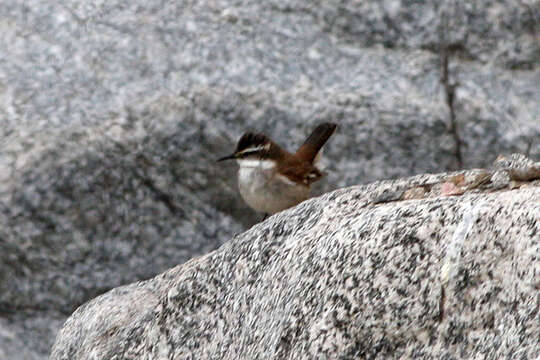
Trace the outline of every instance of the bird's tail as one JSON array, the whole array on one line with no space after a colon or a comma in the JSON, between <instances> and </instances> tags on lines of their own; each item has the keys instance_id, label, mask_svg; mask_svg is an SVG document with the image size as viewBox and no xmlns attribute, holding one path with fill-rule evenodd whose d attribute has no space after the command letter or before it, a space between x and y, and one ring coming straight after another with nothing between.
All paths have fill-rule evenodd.
<instances>
[{"instance_id":1,"label":"bird's tail","mask_svg":"<svg viewBox=\"0 0 540 360\"><path fill-rule=\"evenodd\" d=\"M333 123L323 123L315 128L311 135L307 138L303 145L297 150L296 155L301 158L312 163L322 147L333 133L336 129L337 125Z\"/></svg>"}]
</instances>

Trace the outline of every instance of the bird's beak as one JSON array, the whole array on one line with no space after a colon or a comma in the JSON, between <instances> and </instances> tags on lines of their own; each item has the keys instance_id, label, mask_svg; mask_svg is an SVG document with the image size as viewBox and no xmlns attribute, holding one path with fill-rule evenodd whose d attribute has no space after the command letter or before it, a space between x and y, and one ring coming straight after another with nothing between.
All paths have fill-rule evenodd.
<instances>
[{"instance_id":1,"label":"bird's beak","mask_svg":"<svg viewBox=\"0 0 540 360\"><path fill-rule=\"evenodd\" d=\"M236 158L236 154L233 153L233 154L223 157L218 159L217 162L220 162L225 160L234 159Z\"/></svg>"}]
</instances>

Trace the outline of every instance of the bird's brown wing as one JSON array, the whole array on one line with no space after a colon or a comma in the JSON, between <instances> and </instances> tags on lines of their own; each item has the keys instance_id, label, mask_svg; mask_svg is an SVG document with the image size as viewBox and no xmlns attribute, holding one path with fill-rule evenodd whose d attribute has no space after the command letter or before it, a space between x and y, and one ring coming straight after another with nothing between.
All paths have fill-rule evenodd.
<instances>
[{"instance_id":1,"label":"bird's brown wing","mask_svg":"<svg viewBox=\"0 0 540 360\"><path fill-rule=\"evenodd\" d=\"M280 174L287 177L290 180L305 186L310 186L310 184L318 180L324 176L323 173L310 163L305 161L298 161L298 162L287 164L282 167L278 170Z\"/></svg>"}]
</instances>

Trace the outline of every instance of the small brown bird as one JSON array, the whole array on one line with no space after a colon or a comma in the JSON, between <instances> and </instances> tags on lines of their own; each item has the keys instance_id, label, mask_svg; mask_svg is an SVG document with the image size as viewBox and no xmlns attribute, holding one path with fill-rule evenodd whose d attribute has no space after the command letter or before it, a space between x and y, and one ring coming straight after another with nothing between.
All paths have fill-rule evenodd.
<instances>
[{"instance_id":1,"label":"small brown bird","mask_svg":"<svg viewBox=\"0 0 540 360\"><path fill-rule=\"evenodd\" d=\"M288 208L296 205L309 197L310 185L321 178L324 174L313 164L319 151L336 129L336 124L330 123L324 123L319 125L294 154L290 153L282 148L265 135L247 132L241 137L233 154L217 159L221 161L235 158L239 165L238 178L239 190L242 197L249 206L255 210L268 215L274 214Z\"/></svg>"}]
</instances>

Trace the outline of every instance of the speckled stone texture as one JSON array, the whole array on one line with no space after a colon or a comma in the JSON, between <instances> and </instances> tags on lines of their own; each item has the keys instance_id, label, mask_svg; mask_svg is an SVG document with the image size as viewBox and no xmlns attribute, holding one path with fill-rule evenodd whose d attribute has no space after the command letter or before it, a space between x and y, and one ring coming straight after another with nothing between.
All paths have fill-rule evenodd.
<instances>
[{"instance_id":1,"label":"speckled stone texture","mask_svg":"<svg viewBox=\"0 0 540 360\"><path fill-rule=\"evenodd\" d=\"M315 187L314 194L384 179L486 166L502 153L521 152L540 159L540 8L537 0L425 1L399 0L367 1L345 0L108 0L0 0L0 359L41 360L48 357L55 335L67 317L83 303L115 287L150 278L188 260L211 251L260 220L237 196L234 164L217 166L213 160L230 152L240 135L248 129L262 131L291 151L301 143L318 122L331 121L340 124L325 150L328 176ZM382 194L378 201L392 198L401 194ZM425 190L418 189L406 195L414 197ZM461 191L448 185L447 192Z\"/></svg>"},{"instance_id":2,"label":"speckled stone texture","mask_svg":"<svg viewBox=\"0 0 540 360\"><path fill-rule=\"evenodd\" d=\"M218 250L177 267L151 280L113 290L78 309L60 331L51 359L314 359L388 359L417 358L453 359L537 359L540 354L538 343L540 336L540 180L522 181L518 187L494 190L490 181L475 182L482 170L449 174L427 175L342 189L305 202L295 208L278 214L229 241ZM374 195L386 192L404 193L409 189L428 188L415 199L382 201ZM446 196L439 191L456 179L469 189L459 196ZM534 169L540 179L540 162Z\"/></svg>"}]
</instances>

